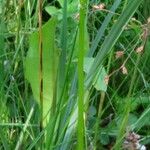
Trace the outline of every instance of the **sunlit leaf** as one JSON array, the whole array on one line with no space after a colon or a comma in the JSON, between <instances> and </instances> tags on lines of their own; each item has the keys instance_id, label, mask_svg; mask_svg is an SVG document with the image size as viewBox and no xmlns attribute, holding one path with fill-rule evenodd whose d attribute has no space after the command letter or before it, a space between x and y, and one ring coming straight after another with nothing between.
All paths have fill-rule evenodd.
<instances>
[{"instance_id":1,"label":"sunlit leaf","mask_svg":"<svg viewBox=\"0 0 150 150\"><path fill-rule=\"evenodd\" d=\"M78 3L78 1L74 0L74 1L70 3L68 1L67 8L67 17L75 17L79 10ZM59 20L63 19L63 8L61 8L59 9L53 6L46 6L45 9L49 15L50 13L51 16L55 16L58 17ZM64 3L60 2L62 5L63 7L63 4Z\"/></svg>"},{"instance_id":2,"label":"sunlit leaf","mask_svg":"<svg viewBox=\"0 0 150 150\"><path fill-rule=\"evenodd\" d=\"M56 20L57 19L53 18L50 20L43 26L42 31L42 35L43 55L43 114L44 116L47 114L51 107L53 96L53 85L54 85L57 68L58 60L58 50L55 45L55 34L56 24ZM40 102L39 93L40 93L39 90L40 85L39 78L39 63L40 59L39 54L39 38L38 31L33 33L32 33L29 40L30 42L30 47L25 60L25 74L28 81L30 82L34 97L40 105L39 100Z\"/></svg>"}]
</instances>

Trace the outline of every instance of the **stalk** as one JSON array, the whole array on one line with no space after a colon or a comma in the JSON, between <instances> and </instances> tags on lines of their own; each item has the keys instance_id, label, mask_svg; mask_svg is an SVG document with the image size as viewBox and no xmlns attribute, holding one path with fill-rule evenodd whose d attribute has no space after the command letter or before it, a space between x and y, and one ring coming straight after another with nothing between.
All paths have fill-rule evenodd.
<instances>
[{"instance_id":1,"label":"stalk","mask_svg":"<svg viewBox=\"0 0 150 150\"><path fill-rule=\"evenodd\" d=\"M128 93L126 99L126 103L124 111L124 115L122 116L124 116L122 122L119 132L116 142L115 146L114 147L115 150L117 150L121 147L122 141L124 137L125 132L128 122L128 120L131 108L131 102L132 102L130 97L132 94L132 93L134 86L135 81L136 83L137 73L138 69L137 68L140 61L141 55L142 54L138 54L136 61L136 63L133 74L131 81L131 82Z\"/></svg>"},{"instance_id":2,"label":"stalk","mask_svg":"<svg viewBox=\"0 0 150 150\"><path fill-rule=\"evenodd\" d=\"M39 89L40 97L41 114L40 128L42 131L43 125L43 55L42 40L42 0L39 0L39 14L38 12L39 18L39 55L40 59L39 68L39 79L40 85Z\"/></svg>"},{"instance_id":3,"label":"stalk","mask_svg":"<svg viewBox=\"0 0 150 150\"><path fill-rule=\"evenodd\" d=\"M102 115L103 105L105 100L106 92L105 91L101 91L100 94L101 94L100 99L98 113L97 121L96 122L95 130L94 145L94 150L98 149L97 148L97 144L98 134L100 132L99 123L100 125L100 120ZM113 55L113 49L110 54L110 56L108 60L107 75L109 73L109 69L110 69L111 62Z\"/></svg>"},{"instance_id":4,"label":"stalk","mask_svg":"<svg viewBox=\"0 0 150 150\"><path fill-rule=\"evenodd\" d=\"M105 92L103 91L101 91L100 101L99 106L98 115L96 123L95 130L94 143L94 150L97 150L97 143L99 130L100 118L101 118L103 106L105 98Z\"/></svg>"},{"instance_id":5,"label":"stalk","mask_svg":"<svg viewBox=\"0 0 150 150\"><path fill-rule=\"evenodd\" d=\"M83 150L84 148L85 143L84 134L85 130L84 123L84 75L83 68L84 54L85 48L83 42L85 40L85 36L84 31L85 31L86 19L87 7L88 1L86 0L80 0L80 12L79 29L79 44L78 61L78 97L78 128L77 141L78 141L77 145L77 149L79 150Z\"/></svg>"}]
</instances>

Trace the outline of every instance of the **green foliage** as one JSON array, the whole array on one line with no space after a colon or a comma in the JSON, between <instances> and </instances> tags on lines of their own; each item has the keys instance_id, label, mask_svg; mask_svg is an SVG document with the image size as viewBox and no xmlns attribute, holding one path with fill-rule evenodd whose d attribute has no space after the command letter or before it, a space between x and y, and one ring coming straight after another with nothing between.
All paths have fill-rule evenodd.
<instances>
[{"instance_id":1,"label":"green foliage","mask_svg":"<svg viewBox=\"0 0 150 150\"><path fill-rule=\"evenodd\" d=\"M149 77L149 49L150 43L149 32L149 11L150 9L148 0L136 0L132 1L126 0L105 0L101 1L73 0L61 0L43 1L42 15L43 23L42 21L43 76L43 106L41 106L40 99L40 78L39 27L39 1L32 1L28 0L24 1L4 1L0 0L0 92L0 149L25 149L29 150L34 149L56 150L81 149L94 149L122 149L122 143L124 143L126 134L131 131L137 132L141 137L140 141L148 147L150 144L149 136L150 132L149 114L150 116L149 101L150 88ZM102 2L105 4L103 9L99 8ZM42 112L44 120L40 120ZM42 121L44 125L42 129L40 125ZM137 52L140 48L141 52Z\"/></svg>"},{"instance_id":2,"label":"green foliage","mask_svg":"<svg viewBox=\"0 0 150 150\"><path fill-rule=\"evenodd\" d=\"M43 26L42 30L42 34L43 56L43 102L43 118L45 118L44 122L45 126L49 119L49 112L51 108L53 100L53 98L55 87L54 85L56 84L56 77L58 65L59 52L58 49L55 44L55 38L56 22L57 22L56 18L52 18ZM38 32L35 32L30 35L30 45L29 50L27 54L27 56L25 60L25 71L26 77L30 83L32 88L33 94L35 98L39 104L40 106L40 102L39 89L40 85L39 78L39 62L40 64L39 57L39 37Z\"/></svg>"},{"instance_id":3,"label":"green foliage","mask_svg":"<svg viewBox=\"0 0 150 150\"><path fill-rule=\"evenodd\" d=\"M46 6L45 9L51 16L55 16L58 17L58 21L59 20L63 19L63 3L59 1L62 7L62 8L59 9L53 6ZM67 17L74 17L74 19L79 11L78 5L78 1L73 1L69 3L68 1L67 4L68 2L67 7Z\"/></svg>"},{"instance_id":4,"label":"green foliage","mask_svg":"<svg viewBox=\"0 0 150 150\"><path fill-rule=\"evenodd\" d=\"M93 86L97 89L95 90L102 91L106 92L107 90L107 85L105 81L105 79L107 76L107 75L106 71L104 67L101 67L99 70L99 71L96 76L95 79L92 84L93 84ZM84 64L84 70L86 74L88 73L94 61L94 58L91 58L85 57Z\"/></svg>"}]
</instances>

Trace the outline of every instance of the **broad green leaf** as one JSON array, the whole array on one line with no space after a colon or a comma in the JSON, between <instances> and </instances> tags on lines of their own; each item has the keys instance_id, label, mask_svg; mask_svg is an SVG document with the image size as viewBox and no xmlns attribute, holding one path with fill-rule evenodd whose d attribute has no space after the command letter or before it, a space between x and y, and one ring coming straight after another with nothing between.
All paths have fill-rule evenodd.
<instances>
[{"instance_id":1,"label":"broad green leaf","mask_svg":"<svg viewBox=\"0 0 150 150\"><path fill-rule=\"evenodd\" d=\"M62 15L62 9L59 9L54 6L46 6L45 9L49 15L53 16L56 15L57 16L58 15Z\"/></svg>"},{"instance_id":2,"label":"broad green leaf","mask_svg":"<svg viewBox=\"0 0 150 150\"><path fill-rule=\"evenodd\" d=\"M57 22L56 18L51 18L42 28L42 34L43 54L43 117L46 116L51 107L53 98L53 94L54 90L55 80L58 62L58 50L55 45L55 36L56 22ZM39 56L39 36L38 31L33 33L32 33L29 38L30 45L29 50L27 54L27 56L25 60L25 75L28 81L30 82L34 97L40 105L39 90L39 86L40 88L39 81ZM46 123L47 120L43 121Z\"/></svg>"},{"instance_id":3,"label":"broad green leaf","mask_svg":"<svg viewBox=\"0 0 150 150\"><path fill-rule=\"evenodd\" d=\"M45 8L45 9L49 15L58 17L59 20L63 19L62 18L62 9L59 9L53 6L48 6L46 7Z\"/></svg>"},{"instance_id":4,"label":"broad green leaf","mask_svg":"<svg viewBox=\"0 0 150 150\"><path fill-rule=\"evenodd\" d=\"M104 67L101 67L98 72L94 80L93 79L93 83L92 83L95 88L99 91L105 91L106 93L107 87L107 86L105 82L105 78L107 75L106 71ZM88 58L87 56L84 60L84 70L87 74L89 72L90 68L93 64L94 60L94 58Z\"/></svg>"},{"instance_id":5,"label":"broad green leaf","mask_svg":"<svg viewBox=\"0 0 150 150\"><path fill-rule=\"evenodd\" d=\"M96 76L94 83L93 83L95 88L99 91L103 91L106 92L107 88L107 83L106 85L105 79L107 75L106 71L104 67L101 67L99 70L98 74Z\"/></svg>"},{"instance_id":6,"label":"broad green leaf","mask_svg":"<svg viewBox=\"0 0 150 150\"><path fill-rule=\"evenodd\" d=\"M50 13L51 16L55 16L58 17L58 20L62 20L63 18L63 8L61 8L59 9L53 6L46 6L45 9L49 15ZM68 3L67 8L67 17L75 17L75 15L79 12L78 1L74 1L70 3Z\"/></svg>"}]
</instances>

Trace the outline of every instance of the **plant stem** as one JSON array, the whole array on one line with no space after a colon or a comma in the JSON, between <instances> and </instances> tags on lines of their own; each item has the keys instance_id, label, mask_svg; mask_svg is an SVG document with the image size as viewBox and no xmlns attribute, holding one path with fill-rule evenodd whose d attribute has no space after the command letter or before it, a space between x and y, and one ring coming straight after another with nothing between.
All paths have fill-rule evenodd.
<instances>
[{"instance_id":1,"label":"plant stem","mask_svg":"<svg viewBox=\"0 0 150 150\"><path fill-rule=\"evenodd\" d=\"M137 58L136 63L133 74L131 81L131 82L128 93L126 99L126 103L124 111L123 118L119 132L116 142L115 146L114 147L115 150L118 150L121 146L124 135L128 122L129 115L131 108L131 100L130 96L132 95L132 91L134 87L134 84L136 80L137 74L137 68L140 61L141 55L142 54L138 54Z\"/></svg>"},{"instance_id":2,"label":"plant stem","mask_svg":"<svg viewBox=\"0 0 150 150\"><path fill-rule=\"evenodd\" d=\"M84 54L85 48L83 42L85 39L85 32L84 34L86 22L87 0L80 0L80 12L79 29L79 44L78 61L78 97L79 95L78 100L78 133L77 138L78 142L77 147L78 150L83 150L84 148L85 142L84 137L85 133L84 135L85 130L84 125L84 75L83 68Z\"/></svg>"},{"instance_id":3,"label":"plant stem","mask_svg":"<svg viewBox=\"0 0 150 150\"><path fill-rule=\"evenodd\" d=\"M39 14L38 12L39 18L39 55L40 59L39 68L39 80L40 84L38 85L40 85L39 90L40 95L40 99L41 115L40 128L42 131L43 125L43 54L42 39L42 0L39 0Z\"/></svg>"},{"instance_id":4,"label":"plant stem","mask_svg":"<svg viewBox=\"0 0 150 150\"><path fill-rule=\"evenodd\" d=\"M94 150L98 149L97 148L97 142L99 130L100 119L102 115L102 110L105 98L105 92L103 91L101 91L100 101L99 106L98 115L95 128L95 132L94 143Z\"/></svg>"},{"instance_id":5,"label":"plant stem","mask_svg":"<svg viewBox=\"0 0 150 150\"><path fill-rule=\"evenodd\" d=\"M105 98L106 92L102 91L99 93L101 93L100 102L99 104L98 115L96 123L95 131L94 144L94 149L96 150L97 144L96 146L97 140L99 131L98 133L99 130L100 132L99 123L100 125L100 120L102 115L102 111ZM110 69L111 62L113 55L113 49L110 54L110 56L108 60L107 75L109 73L109 69Z\"/></svg>"}]
</instances>

